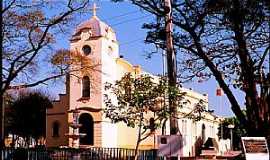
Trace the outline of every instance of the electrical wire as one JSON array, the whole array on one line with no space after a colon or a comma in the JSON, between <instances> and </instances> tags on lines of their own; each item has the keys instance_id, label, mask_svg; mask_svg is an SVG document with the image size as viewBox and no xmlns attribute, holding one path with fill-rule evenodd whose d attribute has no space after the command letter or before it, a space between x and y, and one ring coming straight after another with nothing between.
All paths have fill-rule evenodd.
<instances>
[{"instance_id":1,"label":"electrical wire","mask_svg":"<svg viewBox=\"0 0 270 160\"><path fill-rule=\"evenodd\" d=\"M137 11L133 11L125 13L115 16L109 17L104 19L104 21L108 21L112 20L125 16L134 14L140 12L139 10L135 10Z\"/></svg>"},{"instance_id":2,"label":"electrical wire","mask_svg":"<svg viewBox=\"0 0 270 160\"><path fill-rule=\"evenodd\" d=\"M131 19L127 20L117 23L111 25L111 26L115 26L126 23L133 21L139 20L152 16L149 14L144 16L143 16Z\"/></svg>"},{"instance_id":3,"label":"electrical wire","mask_svg":"<svg viewBox=\"0 0 270 160\"><path fill-rule=\"evenodd\" d=\"M121 46L126 45L128 45L139 41L143 41L144 39L144 37L142 37L129 41L122 43L120 43Z\"/></svg>"}]
</instances>

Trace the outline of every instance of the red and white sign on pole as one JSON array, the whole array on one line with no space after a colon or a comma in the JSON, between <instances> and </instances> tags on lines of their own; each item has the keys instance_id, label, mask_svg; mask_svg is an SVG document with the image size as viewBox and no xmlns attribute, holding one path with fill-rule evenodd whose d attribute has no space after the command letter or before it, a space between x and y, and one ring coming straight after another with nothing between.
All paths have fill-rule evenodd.
<instances>
[{"instance_id":1,"label":"red and white sign on pole","mask_svg":"<svg viewBox=\"0 0 270 160\"><path fill-rule=\"evenodd\" d=\"M221 88L217 88L216 91L216 96L222 96L223 94L223 92Z\"/></svg>"}]
</instances>

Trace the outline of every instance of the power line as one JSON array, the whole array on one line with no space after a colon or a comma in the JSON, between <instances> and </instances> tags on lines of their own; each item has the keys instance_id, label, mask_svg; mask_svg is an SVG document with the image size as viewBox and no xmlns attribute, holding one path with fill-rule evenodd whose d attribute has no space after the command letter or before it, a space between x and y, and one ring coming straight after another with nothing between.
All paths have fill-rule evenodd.
<instances>
[{"instance_id":1,"label":"power line","mask_svg":"<svg viewBox=\"0 0 270 160\"><path fill-rule=\"evenodd\" d=\"M120 43L121 46L126 45L133 44L131 43L137 42L145 39L142 39L145 37L141 37L130 41L129 41L122 43Z\"/></svg>"},{"instance_id":2,"label":"power line","mask_svg":"<svg viewBox=\"0 0 270 160\"><path fill-rule=\"evenodd\" d=\"M127 20L117 23L111 25L111 26L115 26L126 23L133 21L139 20L152 16L149 14L144 16L143 16L131 19Z\"/></svg>"},{"instance_id":3,"label":"power line","mask_svg":"<svg viewBox=\"0 0 270 160\"><path fill-rule=\"evenodd\" d=\"M109 17L104 19L104 21L108 21L119 18L125 16L134 14L140 12L139 10L135 10L137 11L133 11L125 13L115 16Z\"/></svg>"}]
</instances>

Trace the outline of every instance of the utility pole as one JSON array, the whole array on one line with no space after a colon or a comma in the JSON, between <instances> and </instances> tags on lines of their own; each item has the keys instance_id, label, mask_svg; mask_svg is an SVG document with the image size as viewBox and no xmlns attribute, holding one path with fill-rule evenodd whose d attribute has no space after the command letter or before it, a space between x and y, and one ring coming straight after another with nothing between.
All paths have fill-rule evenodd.
<instances>
[{"instance_id":1,"label":"utility pole","mask_svg":"<svg viewBox=\"0 0 270 160\"><path fill-rule=\"evenodd\" d=\"M172 34L173 28L172 19L172 15L171 0L165 0L165 9L164 9L166 14L165 21L166 37L166 41L167 67L169 86L173 88L176 87L176 55L173 48L173 39ZM171 113L170 120L170 135L176 135L178 131L177 118L176 120L177 114L177 110L175 101L173 100L171 96L169 96L169 108Z\"/></svg>"},{"instance_id":2,"label":"utility pole","mask_svg":"<svg viewBox=\"0 0 270 160\"><path fill-rule=\"evenodd\" d=\"M173 48L173 38L172 34L173 30L172 17L172 9L171 4L172 0L165 0L164 10L166 14L165 16L165 20L166 40L166 44L167 64L167 71L168 77L169 87L174 88L176 87L176 55ZM176 135L178 131L177 118L176 120L177 114L177 110L176 103L171 95L169 95L169 101L170 121L170 135ZM179 158L175 157L170 157L170 160L176 160Z\"/></svg>"}]
</instances>

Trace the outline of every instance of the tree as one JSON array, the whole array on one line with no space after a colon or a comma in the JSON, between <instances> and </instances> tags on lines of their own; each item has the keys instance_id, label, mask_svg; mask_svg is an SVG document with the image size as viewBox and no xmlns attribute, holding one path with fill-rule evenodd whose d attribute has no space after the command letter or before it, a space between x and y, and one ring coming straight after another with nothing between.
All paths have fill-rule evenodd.
<instances>
[{"instance_id":1,"label":"tree","mask_svg":"<svg viewBox=\"0 0 270 160\"><path fill-rule=\"evenodd\" d=\"M170 115L168 107L165 102L166 101L166 96L171 95L174 101L180 103L183 99L183 94L177 89L167 87L167 83L166 79L162 78L159 79L154 82L153 78L147 75L142 75L135 77L130 74L126 74L126 75L114 84L107 84L106 87L107 92L105 102L106 106L105 111L106 117L112 120L113 123L124 122L127 126L132 127L138 127L138 136L135 153L137 158L138 147L140 143L148 137L159 127L165 124Z\"/></svg>"},{"instance_id":2,"label":"tree","mask_svg":"<svg viewBox=\"0 0 270 160\"><path fill-rule=\"evenodd\" d=\"M1 88L1 94L11 87L9 85L18 85L22 87L31 87L47 81L53 79L57 78L55 74L40 78L36 77L31 79L30 77L38 73L40 65L50 65L50 60L44 62L44 59L49 59L53 52L51 49L56 41L56 36L61 36L61 34L65 34L69 31L68 27L74 23L74 19L77 15L82 13L89 3L86 0L80 1L54 2L53 3L45 1L35 1L31 2L22 0L18 1L12 0L14 1L5 2L4 7L1 11L3 18L3 22L2 26L3 30L2 52L1 53L3 65L2 66L2 74L3 82ZM50 13L46 12L49 8ZM62 11L58 11L60 7Z\"/></svg>"},{"instance_id":3,"label":"tree","mask_svg":"<svg viewBox=\"0 0 270 160\"><path fill-rule=\"evenodd\" d=\"M36 145L38 139L46 136L46 109L52 107L52 104L50 100L44 93L38 92L34 91L36 92L21 93L18 98L17 97L13 103L8 107L7 118L6 117L7 123L7 133L10 133L24 138L28 145L29 145L29 141L31 137L32 138L36 140Z\"/></svg>"},{"instance_id":4,"label":"tree","mask_svg":"<svg viewBox=\"0 0 270 160\"><path fill-rule=\"evenodd\" d=\"M123 122L129 127L138 128L138 137L135 152L137 157L138 148L141 142L151 135L157 128L162 128L163 135L165 132L164 128L167 120L172 115L168 105L168 98L170 95L176 106L178 112L183 106L188 105L189 101L184 98L186 93L181 91L179 87L169 87L167 78L163 77L157 77L155 78L148 75L139 75L135 77L129 73L127 74L113 84L107 83L105 88L106 92L105 97L105 103L106 107L104 110L106 117L110 119L114 123ZM206 112L205 105L201 99L195 105L193 110L180 118L179 114L174 114L176 119L183 118L191 118L197 121L202 118L201 113ZM176 130L179 132L179 129Z\"/></svg>"},{"instance_id":5,"label":"tree","mask_svg":"<svg viewBox=\"0 0 270 160\"><path fill-rule=\"evenodd\" d=\"M1 94L0 102L1 108L0 112L3 112L3 96L7 90L12 89L31 87L41 84L43 84L48 81L64 76L71 71L70 68L60 68L64 66L58 60L57 64L54 57L50 60L54 52L52 51L58 36L61 36L68 33L70 25L72 26L76 19L75 17L83 13L89 4L89 0L72 1L74 0L62 1L45 1L12 0L8 1L1 1L1 45L1 50L0 54L1 60L0 67L1 65L0 74L0 96ZM79 55L77 54L73 54L74 51L68 51L67 49L66 55ZM56 55L63 53L62 49L56 53ZM67 64L65 60L64 63L66 67L70 62L70 60ZM45 74L44 71L48 71Z\"/></svg>"},{"instance_id":6,"label":"tree","mask_svg":"<svg viewBox=\"0 0 270 160\"><path fill-rule=\"evenodd\" d=\"M217 1L213 0L174 0L172 4L173 10L174 38L174 44L178 59L179 78L183 81L190 80L205 80L214 77L219 85L223 90L231 104L231 108L234 113L246 130L249 136L266 136L270 141L270 109L269 105L270 99L270 71L269 60L267 60L267 54L269 55L270 46L269 37L269 20L270 15L269 2L265 1L247 0L221 0ZM149 30L145 42L154 44L158 47L164 49L164 39L164 5L162 0L140 0L131 0L132 3L153 14L157 17L156 21L142 26ZM245 96L246 116L242 111L237 98L232 89L232 87L242 92Z\"/></svg>"}]
</instances>

